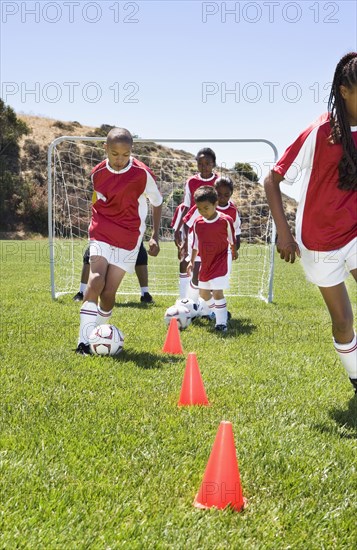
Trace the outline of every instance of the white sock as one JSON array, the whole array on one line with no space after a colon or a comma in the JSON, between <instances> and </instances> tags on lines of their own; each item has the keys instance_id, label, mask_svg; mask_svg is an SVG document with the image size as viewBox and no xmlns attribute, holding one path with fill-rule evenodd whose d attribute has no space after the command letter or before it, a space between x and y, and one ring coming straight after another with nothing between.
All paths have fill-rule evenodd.
<instances>
[{"instance_id":1,"label":"white sock","mask_svg":"<svg viewBox=\"0 0 357 550\"><path fill-rule=\"evenodd\" d=\"M144 294L149 292L149 287L141 287L141 296L144 296Z\"/></svg>"},{"instance_id":2,"label":"white sock","mask_svg":"<svg viewBox=\"0 0 357 550\"><path fill-rule=\"evenodd\" d=\"M83 303L83 304L80 310L80 328L79 333L78 344L82 342L83 343L87 344L89 340L89 336L92 330L96 327L97 313L97 304L93 302L87 301Z\"/></svg>"},{"instance_id":3,"label":"white sock","mask_svg":"<svg viewBox=\"0 0 357 550\"><path fill-rule=\"evenodd\" d=\"M190 282L190 278L188 274L186 273L180 273L179 276L179 294L180 298L187 298L187 295Z\"/></svg>"},{"instance_id":4,"label":"white sock","mask_svg":"<svg viewBox=\"0 0 357 550\"><path fill-rule=\"evenodd\" d=\"M213 312L215 311L215 302L212 296L208 301L201 299L202 311L201 309L203 317L204 316L208 316Z\"/></svg>"},{"instance_id":5,"label":"white sock","mask_svg":"<svg viewBox=\"0 0 357 550\"><path fill-rule=\"evenodd\" d=\"M227 325L227 305L226 300L224 297L223 299L217 300L215 301L215 305L214 310L216 317L216 326L219 325Z\"/></svg>"},{"instance_id":6,"label":"white sock","mask_svg":"<svg viewBox=\"0 0 357 550\"><path fill-rule=\"evenodd\" d=\"M189 286L187 290L187 295L186 297L193 300L196 303L198 301L199 297L199 290L198 286L194 285L192 282L192 280L190 280Z\"/></svg>"},{"instance_id":7,"label":"white sock","mask_svg":"<svg viewBox=\"0 0 357 550\"><path fill-rule=\"evenodd\" d=\"M335 349L350 379L357 380L357 337L355 332L353 340L351 342L346 344L342 344L338 343L333 339Z\"/></svg>"},{"instance_id":8,"label":"white sock","mask_svg":"<svg viewBox=\"0 0 357 550\"><path fill-rule=\"evenodd\" d=\"M79 291L83 293L84 294L86 290L87 286L87 284L85 283L80 283L80 287Z\"/></svg>"},{"instance_id":9,"label":"white sock","mask_svg":"<svg viewBox=\"0 0 357 550\"><path fill-rule=\"evenodd\" d=\"M106 312L100 308L100 306L99 305L97 309L97 313L96 326L97 326L108 323L111 317L113 309L108 312Z\"/></svg>"}]
</instances>

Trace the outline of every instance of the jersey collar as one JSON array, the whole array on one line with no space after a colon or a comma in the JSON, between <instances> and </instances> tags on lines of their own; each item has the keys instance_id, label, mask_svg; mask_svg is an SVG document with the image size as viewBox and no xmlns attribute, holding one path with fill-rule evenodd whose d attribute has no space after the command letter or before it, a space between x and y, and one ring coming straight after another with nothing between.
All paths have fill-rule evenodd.
<instances>
[{"instance_id":1,"label":"jersey collar","mask_svg":"<svg viewBox=\"0 0 357 550\"><path fill-rule=\"evenodd\" d=\"M133 157L130 157L128 165L126 167L119 171L117 171L110 167L108 160L107 158L106 160L106 166L109 171L114 174L122 174L126 172L131 168L133 160Z\"/></svg>"}]
</instances>

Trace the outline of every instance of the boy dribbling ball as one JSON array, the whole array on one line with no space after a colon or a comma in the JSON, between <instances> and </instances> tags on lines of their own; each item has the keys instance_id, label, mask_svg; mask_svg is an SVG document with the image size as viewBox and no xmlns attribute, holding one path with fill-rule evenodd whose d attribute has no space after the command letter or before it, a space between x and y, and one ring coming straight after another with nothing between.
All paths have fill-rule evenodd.
<instances>
[{"instance_id":1,"label":"boy dribbling ball","mask_svg":"<svg viewBox=\"0 0 357 550\"><path fill-rule=\"evenodd\" d=\"M150 169L144 164L131 156L133 138L129 131L123 128L113 128L108 134L105 146L108 157L92 170L91 178L96 195L96 199L92 206L92 216L89 229L90 247L90 273L83 304L80 311L80 329L76 352L83 355L90 355L89 336L95 326L109 322L115 301L116 292L126 272L133 273L145 229L145 222L147 214L147 197L152 205L153 219L153 230L149 245L149 255L156 256L160 251L158 242L162 203L162 198Z\"/></svg>"},{"instance_id":2,"label":"boy dribbling ball","mask_svg":"<svg viewBox=\"0 0 357 550\"><path fill-rule=\"evenodd\" d=\"M317 285L328 309L331 318L334 347L357 394L357 340L353 325L353 313L345 282L350 272L357 281L357 52L351 52L343 57L336 66L328 106L328 111L300 135L286 151L265 180L265 187L269 205L277 227L278 237L277 248L281 258L287 262L294 263L296 255L300 257L308 281ZM292 236L284 212L279 184L283 179L292 180L301 177L301 171L303 175L299 205L296 220L296 241ZM296 166L300 169L297 175Z\"/></svg>"}]
</instances>

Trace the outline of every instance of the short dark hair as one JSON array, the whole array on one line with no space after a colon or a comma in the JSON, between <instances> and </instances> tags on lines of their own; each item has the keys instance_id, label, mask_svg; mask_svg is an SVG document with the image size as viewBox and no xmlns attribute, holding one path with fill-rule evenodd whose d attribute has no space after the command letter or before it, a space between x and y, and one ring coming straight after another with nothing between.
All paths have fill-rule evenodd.
<instances>
[{"instance_id":1,"label":"short dark hair","mask_svg":"<svg viewBox=\"0 0 357 550\"><path fill-rule=\"evenodd\" d=\"M211 203L211 204L215 204L218 200L218 196L216 191L214 187L213 186L203 185L205 186L201 186L195 191L194 195L194 199L196 204L202 202L207 201Z\"/></svg>"},{"instance_id":2,"label":"short dark hair","mask_svg":"<svg viewBox=\"0 0 357 550\"><path fill-rule=\"evenodd\" d=\"M234 187L234 186L233 182L231 178L227 176L221 176L215 181L214 185L215 189L217 189L221 186L225 186L229 188L232 194L233 193Z\"/></svg>"},{"instance_id":3,"label":"short dark hair","mask_svg":"<svg viewBox=\"0 0 357 550\"><path fill-rule=\"evenodd\" d=\"M214 151L210 148L203 148L199 150L195 158L197 162L198 160L198 158L203 155L206 156L211 157L212 160L214 164L215 167L216 165L216 155Z\"/></svg>"},{"instance_id":4,"label":"short dark hair","mask_svg":"<svg viewBox=\"0 0 357 550\"><path fill-rule=\"evenodd\" d=\"M127 129L123 128L113 127L109 132L107 136L107 144L117 143L119 142L126 143L131 146L133 145L133 138L131 133Z\"/></svg>"}]
</instances>

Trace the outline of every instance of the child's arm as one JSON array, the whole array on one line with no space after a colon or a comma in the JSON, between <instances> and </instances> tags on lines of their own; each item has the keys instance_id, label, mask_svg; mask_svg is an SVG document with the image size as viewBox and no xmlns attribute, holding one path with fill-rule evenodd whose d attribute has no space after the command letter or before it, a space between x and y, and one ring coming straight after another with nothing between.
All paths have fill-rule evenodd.
<instances>
[{"instance_id":1,"label":"child's arm","mask_svg":"<svg viewBox=\"0 0 357 550\"><path fill-rule=\"evenodd\" d=\"M190 260L187 267L187 274L190 275L192 274L192 270L195 263L195 261L197 254L198 251L196 249L192 249L191 259Z\"/></svg>"},{"instance_id":2,"label":"child's arm","mask_svg":"<svg viewBox=\"0 0 357 550\"><path fill-rule=\"evenodd\" d=\"M300 256L300 250L292 234L285 215L280 187L280 182L285 178L272 170L265 179L264 184L266 194L269 206L277 228L278 237L277 248L281 258L288 262L294 263L296 255Z\"/></svg>"},{"instance_id":3,"label":"child's arm","mask_svg":"<svg viewBox=\"0 0 357 550\"><path fill-rule=\"evenodd\" d=\"M236 243L232 244L230 244L231 251L232 255L232 260L236 260L238 258L238 254L237 247Z\"/></svg>"},{"instance_id":4,"label":"child's arm","mask_svg":"<svg viewBox=\"0 0 357 550\"><path fill-rule=\"evenodd\" d=\"M151 238L149 242L149 247L148 254L151 256L157 256L160 250L159 243L159 232L160 222L161 218L162 204L158 206L152 206L153 230Z\"/></svg>"}]
</instances>

